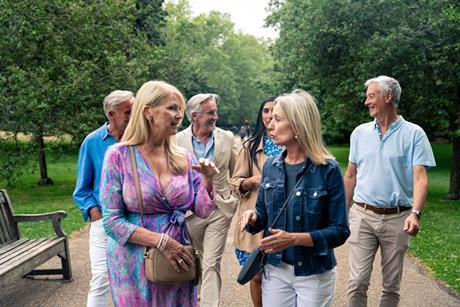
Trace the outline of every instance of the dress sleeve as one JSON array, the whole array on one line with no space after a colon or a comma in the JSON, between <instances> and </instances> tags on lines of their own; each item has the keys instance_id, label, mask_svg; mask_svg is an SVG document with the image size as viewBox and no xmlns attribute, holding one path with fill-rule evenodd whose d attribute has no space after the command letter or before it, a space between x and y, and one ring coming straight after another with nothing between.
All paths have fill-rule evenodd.
<instances>
[{"instance_id":1,"label":"dress sleeve","mask_svg":"<svg viewBox=\"0 0 460 307\"><path fill-rule=\"evenodd\" d=\"M103 214L103 225L106 233L120 244L125 245L132 234L138 227L127 220L126 214L127 210L123 200L123 181L128 179L123 176L123 167L124 163L130 163L130 160L122 158L122 148L118 146L112 146L106 153L103 165L100 190L100 197Z\"/></svg>"},{"instance_id":2,"label":"dress sleeve","mask_svg":"<svg viewBox=\"0 0 460 307\"><path fill-rule=\"evenodd\" d=\"M214 188L212 190L209 194L202 181L202 174L192 169L191 165L198 163L195 158L188 154L187 153L188 164L189 174L193 186L192 188L194 195L194 199L192 207L192 212L202 219L207 218L215 208L216 204Z\"/></svg>"}]
</instances>

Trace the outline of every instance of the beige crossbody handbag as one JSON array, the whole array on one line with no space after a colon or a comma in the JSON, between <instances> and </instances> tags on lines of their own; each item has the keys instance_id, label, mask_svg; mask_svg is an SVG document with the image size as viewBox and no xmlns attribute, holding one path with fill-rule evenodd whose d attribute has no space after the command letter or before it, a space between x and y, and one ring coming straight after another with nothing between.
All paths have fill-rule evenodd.
<instances>
[{"instance_id":1,"label":"beige crossbody handbag","mask_svg":"<svg viewBox=\"0 0 460 307\"><path fill-rule=\"evenodd\" d=\"M188 271L184 271L178 272L171 264L164 254L154 247L145 247L144 258L145 275L148 280L156 283L167 284L179 283L193 281L194 285L198 284L201 272L200 262L198 256L198 251L190 245L185 246L192 255L194 261ZM138 208L140 212L142 224L143 227L143 208L142 197L137 169L137 164L135 158L134 150L133 146L129 146L131 163L132 165L134 181L137 195Z\"/></svg>"}]
</instances>

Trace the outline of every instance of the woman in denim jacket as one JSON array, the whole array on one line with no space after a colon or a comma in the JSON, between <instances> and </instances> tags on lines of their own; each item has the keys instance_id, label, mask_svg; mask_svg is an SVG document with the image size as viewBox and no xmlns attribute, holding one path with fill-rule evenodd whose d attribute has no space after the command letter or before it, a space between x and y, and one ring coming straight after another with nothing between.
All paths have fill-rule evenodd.
<instances>
[{"instance_id":1,"label":"woman in denim jacket","mask_svg":"<svg viewBox=\"0 0 460 307\"><path fill-rule=\"evenodd\" d=\"M333 249L343 244L350 234L348 226L343 181L339 165L327 150L323 144L320 132L321 126L320 117L315 100L308 92L300 90L276 98L273 113L273 118L269 126L270 136L275 144L284 146L286 150L281 154L267 160L264 166L255 210L248 210L243 213L241 227L252 234L265 230L265 237L260 243L261 250L267 254L264 276L262 282L262 294L263 306L331 306L335 286L336 274L335 270L336 262ZM293 196L274 228L266 229L272 223L288 196L294 189ZM296 188L296 182L302 180Z\"/></svg>"}]
</instances>

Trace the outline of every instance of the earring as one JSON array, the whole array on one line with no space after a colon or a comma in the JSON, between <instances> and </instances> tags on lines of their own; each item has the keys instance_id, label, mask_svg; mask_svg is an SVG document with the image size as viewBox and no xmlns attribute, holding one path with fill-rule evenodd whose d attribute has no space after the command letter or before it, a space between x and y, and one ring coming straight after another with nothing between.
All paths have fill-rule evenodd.
<instances>
[{"instance_id":1,"label":"earring","mask_svg":"<svg viewBox=\"0 0 460 307\"><path fill-rule=\"evenodd\" d=\"M297 141L298 137L296 134L294 137Z\"/></svg>"}]
</instances>

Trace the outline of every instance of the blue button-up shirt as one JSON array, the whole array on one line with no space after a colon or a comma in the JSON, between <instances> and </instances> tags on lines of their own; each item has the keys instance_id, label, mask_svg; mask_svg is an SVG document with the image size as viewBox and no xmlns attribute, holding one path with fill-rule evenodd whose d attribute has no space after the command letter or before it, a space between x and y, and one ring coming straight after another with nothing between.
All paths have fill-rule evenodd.
<instances>
[{"instance_id":1,"label":"blue button-up shirt","mask_svg":"<svg viewBox=\"0 0 460 307\"><path fill-rule=\"evenodd\" d=\"M350 234L347 216L343 181L339 165L335 160L328 160L325 165L317 165L308 160L300 171L300 175L306 168L307 172L302 181L296 189L289 203L289 218L294 219L296 232L309 232L315 246L310 247L302 246L294 246L295 255L294 270L295 276L306 276L314 274L320 274L333 268L337 263L332 249L343 244ZM285 176L284 159L286 150L282 154L268 159L264 165L258 197L256 203L256 212L257 218L255 227L247 226L246 230L252 233L256 233L264 230L267 235L267 229L272 223L285 201L287 196L285 192ZM280 266L283 251L267 254L267 262L276 266ZM287 217L284 211L274 228L285 230Z\"/></svg>"},{"instance_id":2,"label":"blue button-up shirt","mask_svg":"<svg viewBox=\"0 0 460 307\"><path fill-rule=\"evenodd\" d=\"M76 186L73 194L74 200L82 212L85 222L88 218L90 209L96 206L102 211L99 200L99 190L102 167L105 153L108 147L112 145L116 142L115 138L108 132L108 121L103 126L89 134L83 142L80 148L78 160Z\"/></svg>"},{"instance_id":3,"label":"blue button-up shirt","mask_svg":"<svg viewBox=\"0 0 460 307\"><path fill-rule=\"evenodd\" d=\"M197 159L204 158L208 159L212 161L214 160L214 136L212 131L209 139L207 143L202 142L202 141L193 135L193 130L191 126L190 127L190 128L192 132L192 143L195 155Z\"/></svg>"},{"instance_id":4,"label":"blue button-up shirt","mask_svg":"<svg viewBox=\"0 0 460 307\"><path fill-rule=\"evenodd\" d=\"M358 126L353 132L350 139L350 148L349 161L357 166L357 177L353 200L357 202L365 203L380 207L388 208L400 206L412 206L413 196L413 166L422 165L428 168L436 165L433 153L428 139L422 128L417 125L406 121L400 116L398 120L390 125L387 132L382 136L381 129L376 120Z\"/></svg>"}]
</instances>

